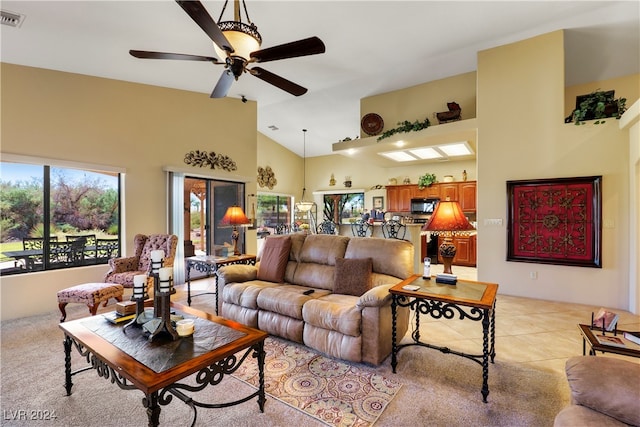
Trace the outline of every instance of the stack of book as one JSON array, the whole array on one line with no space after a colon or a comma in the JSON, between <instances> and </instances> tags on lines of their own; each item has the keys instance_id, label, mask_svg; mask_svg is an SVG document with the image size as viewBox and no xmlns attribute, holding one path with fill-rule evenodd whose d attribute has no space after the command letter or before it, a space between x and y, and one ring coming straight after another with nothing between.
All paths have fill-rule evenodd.
<instances>
[{"instance_id":1,"label":"stack of book","mask_svg":"<svg viewBox=\"0 0 640 427\"><path fill-rule=\"evenodd\" d=\"M135 318L136 316L135 311L133 314L129 314L123 315L119 313L116 311L111 311L113 312L104 313L103 316L106 319L110 322L114 324L118 324L129 321Z\"/></svg>"}]
</instances>

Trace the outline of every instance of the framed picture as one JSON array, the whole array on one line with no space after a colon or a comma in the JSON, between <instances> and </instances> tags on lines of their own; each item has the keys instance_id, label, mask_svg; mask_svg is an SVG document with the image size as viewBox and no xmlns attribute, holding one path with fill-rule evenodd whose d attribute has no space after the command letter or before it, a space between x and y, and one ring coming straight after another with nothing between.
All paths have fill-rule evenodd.
<instances>
[{"instance_id":1,"label":"framed picture","mask_svg":"<svg viewBox=\"0 0 640 427\"><path fill-rule=\"evenodd\" d=\"M382 196L372 197L373 201L373 209L378 210L382 210L384 207L384 197Z\"/></svg>"},{"instance_id":2,"label":"framed picture","mask_svg":"<svg viewBox=\"0 0 640 427\"><path fill-rule=\"evenodd\" d=\"M507 261L515 261L601 268L602 234L601 212L602 208L602 196L601 192L602 176L585 177L507 181L508 215L507 223L508 237Z\"/></svg>"}]
</instances>

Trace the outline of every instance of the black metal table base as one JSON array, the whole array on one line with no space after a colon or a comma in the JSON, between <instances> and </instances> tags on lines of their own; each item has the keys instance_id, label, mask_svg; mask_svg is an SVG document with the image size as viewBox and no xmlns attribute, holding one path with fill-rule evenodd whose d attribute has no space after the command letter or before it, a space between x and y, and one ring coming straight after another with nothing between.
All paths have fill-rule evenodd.
<instances>
[{"instance_id":1,"label":"black metal table base","mask_svg":"<svg viewBox=\"0 0 640 427\"><path fill-rule=\"evenodd\" d=\"M481 392L485 404L489 393L488 382L488 371L489 361L494 364L495 354L495 303L491 310L465 306L466 310L457 304L418 298L410 298L400 295L392 295L392 354L391 365L395 374L398 361L397 357L399 352L403 348L411 346L420 346L438 350L446 354L454 354L474 361L482 366L482 387ZM483 349L482 354L472 354L453 350L448 347L434 345L420 341L420 314L425 314L437 319L443 318L448 319L458 318L482 322L483 332ZM408 307L416 313L415 320L415 328L412 333L413 342L402 344L397 343L397 307Z\"/></svg>"},{"instance_id":2,"label":"black metal table base","mask_svg":"<svg viewBox=\"0 0 640 427\"><path fill-rule=\"evenodd\" d=\"M196 385L174 383L158 391L145 395L142 400L143 405L146 409L149 427L158 427L161 407L167 405L172 402L174 396L181 400L193 410L193 418L191 426L195 426L197 418L197 407L214 409L238 405L256 397L260 411L264 412L266 397L264 383L264 363L265 357L264 342L260 341L247 349L242 356L238 357L234 354L198 371L195 375ZM238 400L221 403L207 403L196 401L185 392L195 393L205 389L208 385L215 386L224 379L225 375L229 375L236 371L250 354L257 360L259 371L259 387L255 392ZM65 387L67 396L71 395L73 383L72 376L91 369L95 369L98 375L116 384L123 390L138 389L108 364L74 339L65 334L64 346L65 356ZM73 346L82 355L90 365L74 371L71 370L71 352Z\"/></svg>"},{"instance_id":3,"label":"black metal table base","mask_svg":"<svg viewBox=\"0 0 640 427\"><path fill-rule=\"evenodd\" d=\"M215 310L217 316L218 314L219 295L218 288L218 282L219 280L217 274L218 264L208 262L203 260L187 259L186 264L187 301L188 306L191 306L192 298L198 297L204 295L215 295ZM191 295L191 270L192 268L201 273L205 273L207 278L213 274L215 282L215 292L203 292L195 295ZM241 260L229 262L230 261L225 262L224 265L242 264L251 265L255 265L255 258L251 260Z\"/></svg>"}]
</instances>

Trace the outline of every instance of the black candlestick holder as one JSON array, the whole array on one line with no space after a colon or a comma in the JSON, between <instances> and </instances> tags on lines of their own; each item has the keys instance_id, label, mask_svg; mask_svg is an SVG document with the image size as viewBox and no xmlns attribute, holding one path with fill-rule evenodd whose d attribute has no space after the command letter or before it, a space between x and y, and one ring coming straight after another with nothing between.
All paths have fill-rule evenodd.
<instances>
[{"instance_id":1,"label":"black candlestick holder","mask_svg":"<svg viewBox=\"0 0 640 427\"><path fill-rule=\"evenodd\" d=\"M130 301L135 301L136 305L136 314L134 318L128 323L123 327L123 331L126 333L127 328L132 327L141 327L145 320L144 315L144 301L149 298L145 291L142 297L136 297L132 296Z\"/></svg>"},{"instance_id":2,"label":"black candlestick holder","mask_svg":"<svg viewBox=\"0 0 640 427\"><path fill-rule=\"evenodd\" d=\"M143 324L143 329L149 333L148 341L151 341L162 332L168 334L173 340L177 340L179 336L171 324L171 314L170 305L171 287L172 277L165 281L161 281L159 277L159 273L149 273L153 277L154 287L154 318ZM168 287L161 287L160 283L169 283Z\"/></svg>"}]
</instances>

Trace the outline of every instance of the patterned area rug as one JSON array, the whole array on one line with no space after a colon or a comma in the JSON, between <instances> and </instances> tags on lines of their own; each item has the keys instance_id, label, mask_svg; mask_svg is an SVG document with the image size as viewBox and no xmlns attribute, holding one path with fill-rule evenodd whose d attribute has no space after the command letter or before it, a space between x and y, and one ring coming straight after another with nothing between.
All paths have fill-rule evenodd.
<instances>
[{"instance_id":1,"label":"patterned area rug","mask_svg":"<svg viewBox=\"0 0 640 427\"><path fill-rule=\"evenodd\" d=\"M305 413L330 426L355 426L359 427L370 426L376 421L400 389L401 384L357 365L344 362L322 356L303 346L275 338L269 337L265 342L265 389L269 395ZM258 371L255 363L244 363L234 374L234 376L256 387L258 383Z\"/></svg>"}]
</instances>

